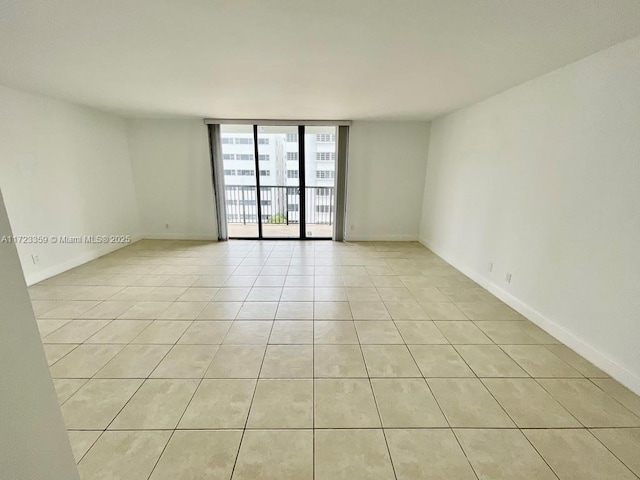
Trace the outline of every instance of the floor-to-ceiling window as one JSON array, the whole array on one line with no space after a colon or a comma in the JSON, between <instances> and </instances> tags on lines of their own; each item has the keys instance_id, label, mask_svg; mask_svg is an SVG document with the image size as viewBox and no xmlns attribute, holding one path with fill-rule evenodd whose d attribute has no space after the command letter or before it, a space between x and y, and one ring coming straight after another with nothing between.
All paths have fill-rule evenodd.
<instances>
[{"instance_id":1,"label":"floor-to-ceiling window","mask_svg":"<svg viewBox=\"0 0 640 480\"><path fill-rule=\"evenodd\" d=\"M224 195L228 238L321 238L328 239L333 237L335 213L337 134L337 126L261 125L243 125L221 124L220 135L224 181Z\"/></svg>"}]
</instances>

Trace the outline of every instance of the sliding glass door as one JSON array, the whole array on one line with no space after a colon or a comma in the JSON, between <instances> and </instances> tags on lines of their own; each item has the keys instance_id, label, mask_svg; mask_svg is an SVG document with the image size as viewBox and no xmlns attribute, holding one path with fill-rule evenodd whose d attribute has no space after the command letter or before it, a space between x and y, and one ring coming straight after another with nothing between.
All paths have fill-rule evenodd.
<instances>
[{"instance_id":1,"label":"sliding glass door","mask_svg":"<svg viewBox=\"0 0 640 480\"><path fill-rule=\"evenodd\" d=\"M306 126L305 131L305 154L304 158L305 182L305 226L306 236L312 238L333 238L335 207L336 153L336 126Z\"/></svg>"},{"instance_id":2,"label":"sliding glass door","mask_svg":"<svg viewBox=\"0 0 640 480\"><path fill-rule=\"evenodd\" d=\"M227 230L229 237L242 238L260 238L257 187L257 174L255 166L255 153L253 135L253 125L221 125L220 131L223 169L224 178Z\"/></svg>"},{"instance_id":3,"label":"sliding glass door","mask_svg":"<svg viewBox=\"0 0 640 480\"><path fill-rule=\"evenodd\" d=\"M261 196L260 201L262 212L262 232L263 238L302 238L301 225L300 154L298 135L299 126L258 126L257 130Z\"/></svg>"},{"instance_id":4,"label":"sliding glass door","mask_svg":"<svg viewBox=\"0 0 640 480\"><path fill-rule=\"evenodd\" d=\"M302 239L332 239L335 214L336 126L230 125L223 124L220 129L224 174L227 229L229 238Z\"/></svg>"}]
</instances>

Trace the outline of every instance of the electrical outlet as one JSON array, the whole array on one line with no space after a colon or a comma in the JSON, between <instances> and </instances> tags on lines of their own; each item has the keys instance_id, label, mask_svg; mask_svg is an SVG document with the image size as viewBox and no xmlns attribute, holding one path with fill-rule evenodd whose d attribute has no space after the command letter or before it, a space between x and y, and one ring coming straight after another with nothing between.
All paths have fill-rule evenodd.
<instances>
[{"instance_id":1,"label":"electrical outlet","mask_svg":"<svg viewBox=\"0 0 640 480\"><path fill-rule=\"evenodd\" d=\"M34 265L39 264L39 255L33 254L32 256L31 254L32 261Z\"/></svg>"},{"instance_id":2,"label":"electrical outlet","mask_svg":"<svg viewBox=\"0 0 640 480\"><path fill-rule=\"evenodd\" d=\"M512 275L511 273L506 273L506 275L505 279L507 283L511 283Z\"/></svg>"},{"instance_id":3,"label":"electrical outlet","mask_svg":"<svg viewBox=\"0 0 640 480\"><path fill-rule=\"evenodd\" d=\"M493 270L493 263L491 262L489 262L488 267L488 272L492 272Z\"/></svg>"},{"instance_id":4,"label":"electrical outlet","mask_svg":"<svg viewBox=\"0 0 640 480\"><path fill-rule=\"evenodd\" d=\"M166 229L169 229L170 228L169 223L166 223L165 226Z\"/></svg>"}]
</instances>

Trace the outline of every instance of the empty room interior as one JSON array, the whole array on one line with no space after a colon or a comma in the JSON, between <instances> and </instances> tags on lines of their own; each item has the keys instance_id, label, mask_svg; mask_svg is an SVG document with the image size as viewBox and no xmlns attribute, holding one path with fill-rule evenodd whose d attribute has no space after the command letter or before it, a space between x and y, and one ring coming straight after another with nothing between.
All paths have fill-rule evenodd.
<instances>
[{"instance_id":1,"label":"empty room interior","mask_svg":"<svg viewBox=\"0 0 640 480\"><path fill-rule=\"evenodd\" d=\"M636 0L75 0L0 0L0 479L12 480L640 480L640 2Z\"/></svg>"}]
</instances>

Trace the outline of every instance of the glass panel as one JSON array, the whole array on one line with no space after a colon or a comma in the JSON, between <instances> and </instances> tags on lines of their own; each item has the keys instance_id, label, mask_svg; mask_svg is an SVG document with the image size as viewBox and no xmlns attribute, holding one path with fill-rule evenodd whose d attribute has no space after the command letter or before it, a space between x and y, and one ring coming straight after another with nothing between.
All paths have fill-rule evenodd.
<instances>
[{"instance_id":1,"label":"glass panel","mask_svg":"<svg viewBox=\"0 0 640 480\"><path fill-rule=\"evenodd\" d=\"M263 238L300 238L300 225L299 169L298 126L258 126L258 146L260 171L262 221Z\"/></svg>"},{"instance_id":2,"label":"glass panel","mask_svg":"<svg viewBox=\"0 0 640 480\"><path fill-rule=\"evenodd\" d=\"M333 238L333 233L335 194L336 152L336 140L337 126L306 126L305 131L305 162L306 206L305 210L306 222L306 237L311 238Z\"/></svg>"},{"instance_id":3,"label":"glass panel","mask_svg":"<svg viewBox=\"0 0 640 480\"><path fill-rule=\"evenodd\" d=\"M221 125L221 138L224 170L225 190L228 236L232 238L258 238L259 234L258 228L255 163L254 158L253 125Z\"/></svg>"}]
</instances>

